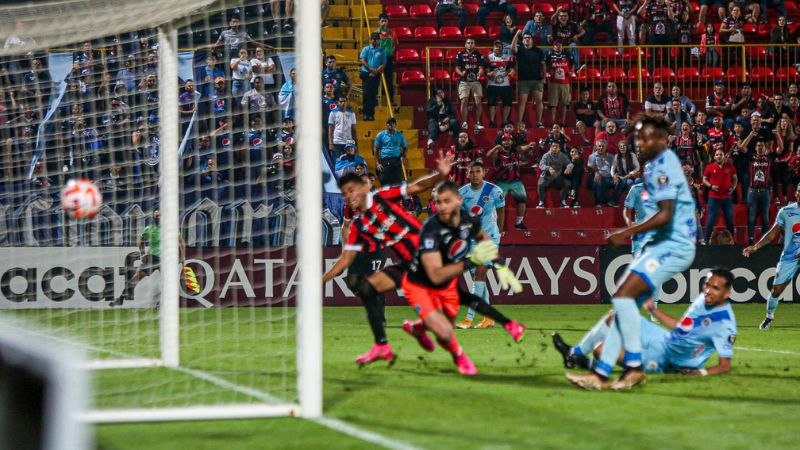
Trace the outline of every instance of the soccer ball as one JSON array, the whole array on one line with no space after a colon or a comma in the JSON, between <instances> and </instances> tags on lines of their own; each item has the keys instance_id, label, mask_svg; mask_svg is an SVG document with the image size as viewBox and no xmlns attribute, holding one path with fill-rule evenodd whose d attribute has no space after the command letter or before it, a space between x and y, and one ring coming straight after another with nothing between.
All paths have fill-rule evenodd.
<instances>
[{"instance_id":1,"label":"soccer ball","mask_svg":"<svg viewBox=\"0 0 800 450\"><path fill-rule=\"evenodd\" d=\"M61 201L61 205L67 214L76 219L84 219L93 217L100 209L102 205L102 198L101 194L97 188L90 180L84 179L70 180L62 192Z\"/></svg>"}]
</instances>

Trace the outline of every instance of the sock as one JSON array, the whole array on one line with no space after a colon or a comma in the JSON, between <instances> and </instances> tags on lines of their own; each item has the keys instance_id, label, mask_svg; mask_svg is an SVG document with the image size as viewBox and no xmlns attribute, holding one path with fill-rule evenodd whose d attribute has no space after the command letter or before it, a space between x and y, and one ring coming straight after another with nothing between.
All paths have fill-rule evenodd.
<instances>
[{"instance_id":1,"label":"sock","mask_svg":"<svg viewBox=\"0 0 800 450\"><path fill-rule=\"evenodd\" d=\"M579 343L572 348L572 353L581 356L591 355L598 343L606 339L610 327L607 323L608 319L605 315L583 337Z\"/></svg>"},{"instance_id":2,"label":"sock","mask_svg":"<svg viewBox=\"0 0 800 450\"><path fill-rule=\"evenodd\" d=\"M455 358L461 355L463 351L461 347L458 343L454 334L450 342L444 342L443 340L436 338L439 345L449 352Z\"/></svg>"},{"instance_id":3,"label":"sock","mask_svg":"<svg viewBox=\"0 0 800 450\"><path fill-rule=\"evenodd\" d=\"M612 303L616 312L615 321L617 327L622 337L622 344L625 350L623 364L627 367L635 368L641 366L641 317L635 301L631 298L616 297L612 299Z\"/></svg>"},{"instance_id":4,"label":"sock","mask_svg":"<svg viewBox=\"0 0 800 450\"><path fill-rule=\"evenodd\" d=\"M516 216L516 224L522 224L523 222L524 217L522 216Z\"/></svg>"},{"instance_id":5,"label":"sock","mask_svg":"<svg viewBox=\"0 0 800 450\"><path fill-rule=\"evenodd\" d=\"M777 308L779 303L779 299L770 294L767 300L766 317L770 319L774 319L774 313Z\"/></svg>"},{"instance_id":6,"label":"sock","mask_svg":"<svg viewBox=\"0 0 800 450\"><path fill-rule=\"evenodd\" d=\"M462 305L466 305L473 309L478 313L495 321L503 325L508 324L511 320L480 298L466 291L459 287L458 289L459 297L459 303Z\"/></svg>"},{"instance_id":7,"label":"sock","mask_svg":"<svg viewBox=\"0 0 800 450\"><path fill-rule=\"evenodd\" d=\"M622 347L622 340L620 332L617 325L617 317L615 317L612 322L611 326L608 327L607 334L604 341L603 348L600 355L600 359L596 361L595 372L602 377L607 378L611 375L613 368L616 364Z\"/></svg>"},{"instance_id":8,"label":"sock","mask_svg":"<svg viewBox=\"0 0 800 450\"><path fill-rule=\"evenodd\" d=\"M367 314L368 321L376 343L379 344L386 344L388 341L384 327L384 311L385 307L384 303L380 300L378 295L362 298Z\"/></svg>"},{"instance_id":9,"label":"sock","mask_svg":"<svg viewBox=\"0 0 800 450\"><path fill-rule=\"evenodd\" d=\"M488 303L488 292L486 288L486 283L483 281L475 281L473 284L472 294L482 299ZM475 313L474 309L469 308L466 315L466 319L471 321L474 317Z\"/></svg>"}]
</instances>

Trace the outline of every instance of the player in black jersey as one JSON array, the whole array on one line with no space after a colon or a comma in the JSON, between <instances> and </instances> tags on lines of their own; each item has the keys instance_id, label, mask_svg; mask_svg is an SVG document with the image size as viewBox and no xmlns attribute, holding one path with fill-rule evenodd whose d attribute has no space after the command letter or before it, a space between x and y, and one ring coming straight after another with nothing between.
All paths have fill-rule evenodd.
<instances>
[{"instance_id":1,"label":"player in black jersey","mask_svg":"<svg viewBox=\"0 0 800 450\"><path fill-rule=\"evenodd\" d=\"M433 344L426 334L426 330L433 332L441 346L451 353L460 373L466 375L477 375L477 369L457 342L453 325L459 309L461 295L458 286L459 275L473 266L491 263L498 257L498 247L481 228L481 220L462 208L462 199L456 184L450 180L437 184L436 213L424 223L420 232L420 244L402 284L408 302L421 318L415 322L404 321L403 327L406 332L414 336L425 350L433 351ZM523 289L512 273L505 266L495 265L499 279L505 290L511 287L518 293Z\"/></svg>"}]
</instances>

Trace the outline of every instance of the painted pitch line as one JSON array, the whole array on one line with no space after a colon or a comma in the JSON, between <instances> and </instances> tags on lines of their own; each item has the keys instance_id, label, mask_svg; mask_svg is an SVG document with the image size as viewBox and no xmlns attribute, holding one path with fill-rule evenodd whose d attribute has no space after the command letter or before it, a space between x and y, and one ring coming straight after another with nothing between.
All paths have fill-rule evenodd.
<instances>
[{"instance_id":1,"label":"painted pitch line","mask_svg":"<svg viewBox=\"0 0 800 450\"><path fill-rule=\"evenodd\" d=\"M741 350L757 352L773 353L778 354L791 355L800 356L800 352L797 352L785 350L779 350L763 349L735 346L734 349Z\"/></svg>"},{"instance_id":2,"label":"painted pitch line","mask_svg":"<svg viewBox=\"0 0 800 450\"><path fill-rule=\"evenodd\" d=\"M419 448L406 443L389 438L377 433L359 428L340 420L323 416L319 418L309 420L313 422L327 427L331 429L364 441L370 442L392 450L419 450Z\"/></svg>"}]
</instances>

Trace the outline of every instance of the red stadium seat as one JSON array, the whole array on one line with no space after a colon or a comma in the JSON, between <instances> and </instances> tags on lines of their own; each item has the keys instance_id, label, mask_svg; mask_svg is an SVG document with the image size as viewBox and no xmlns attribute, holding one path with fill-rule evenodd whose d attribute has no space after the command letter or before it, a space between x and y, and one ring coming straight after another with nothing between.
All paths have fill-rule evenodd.
<instances>
[{"instance_id":1,"label":"red stadium seat","mask_svg":"<svg viewBox=\"0 0 800 450\"><path fill-rule=\"evenodd\" d=\"M444 59L448 61L454 61L459 52L463 50L464 49L458 48L454 49L449 49L446 51Z\"/></svg>"},{"instance_id":2,"label":"red stadium seat","mask_svg":"<svg viewBox=\"0 0 800 450\"><path fill-rule=\"evenodd\" d=\"M609 48L600 48L596 50L596 54L598 58L607 59L617 59L621 57L618 53L617 48Z\"/></svg>"},{"instance_id":3,"label":"red stadium seat","mask_svg":"<svg viewBox=\"0 0 800 450\"><path fill-rule=\"evenodd\" d=\"M394 27L392 28L399 39L413 38L413 33L409 27L403 27L405 26L401 27Z\"/></svg>"},{"instance_id":4,"label":"red stadium seat","mask_svg":"<svg viewBox=\"0 0 800 450\"><path fill-rule=\"evenodd\" d=\"M676 73L672 68L666 67L658 67L653 70L652 77L654 79L672 79L676 78Z\"/></svg>"},{"instance_id":5,"label":"red stadium seat","mask_svg":"<svg viewBox=\"0 0 800 450\"><path fill-rule=\"evenodd\" d=\"M421 60L421 57L416 49L406 48L398 48L395 54L395 58L398 63L409 62L417 62Z\"/></svg>"},{"instance_id":6,"label":"red stadium seat","mask_svg":"<svg viewBox=\"0 0 800 450\"><path fill-rule=\"evenodd\" d=\"M699 69L696 67L680 67L677 71L677 78L680 80L691 80L698 79L701 77Z\"/></svg>"},{"instance_id":7,"label":"red stadium seat","mask_svg":"<svg viewBox=\"0 0 800 450\"><path fill-rule=\"evenodd\" d=\"M401 84L424 84L426 81L424 73L420 71L416 70L411 70L407 71L404 71L401 76Z\"/></svg>"},{"instance_id":8,"label":"red stadium seat","mask_svg":"<svg viewBox=\"0 0 800 450\"><path fill-rule=\"evenodd\" d=\"M742 77L742 73L743 69L740 67L736 66L732 66L728 68L728 69L725 76L728 80L740 80Z\"/></svg>"},{"instance_id":9,"label":"red stadium seat","mask_svg":"<svg viewBox=\"0 0 800 450\"><path fill-rule=\"evenodd\" d=\"M602 79L601 74L599 69L592 67L587 67L580 71L577 75L577 79L583 81L597 80Z\"/></svg>"},{"instance_id":10,"label":"red stadium seat","mask_svg":"<svg viewBox=\"0 0 800 450\"><path fill-rule=\"evenodd\" d=\"M758 36L763 37L769 36L771 31L774 27L775 25L771 23L762 23L758 25L758 29L757 32Z\"/></svg>"},{"instance_id":11,"label":"red stadium seat","mask_svg":"<svg viewBox=\"0 0 800 450\"><path fill-rule=\"evenodd\" d=\"M723 69L720 67L707 67L702 69L702 77L711 80L724 78L725 76Z\"/></svg>"},{"instance_id":12,"label":"red stadium seat","mask_svg":"<svg viewBox=\"0 0 800 450\"><path fill-rule=\"evenodd\" d=\"M475 3L472 3L468 4L463 4L463 6L468 16L476 16L479 8L479 5Z\"/></svg>"},{"instance_id":13,"label":"red stadium seat","mask_svg":"<svg viewBox=\"0 0 800 450\"><path fill-rule=\"evenodd\" d=\"M431 8L428 4L416 4L410 6L409 11L409 15L412 17L429 17L433 16L433 12Z\"/></svg>"},{"instance_id":14,"label":"red stadium seat","mask_svg":"<svg viewBox=\"0 0 800 450\"><path fill-rule=\"evenodd\" d=\"M518 17L522 15L528 15L531 13L531 9L527 4L517 3L511 4L516 8Z\"/></svg>"},{"instance_id":15,"label":"red stadium seat","mask_svg":"<svg viewBox=\"0 0 800 450\"><path fill-rule=\"evenodd\" d=\"M488 34L483 26L466 26L464 30L464 36L468 38L484 37Z\"/></svg>"},{"instance_id":16,"label":"red stadium seat","mask_svg":"<svg viewBox=\"0 0 800 450\"><path fill-rule=\"evenodd\" d=\"M767 54L766 47L762 46L754 46L750 47L746 47L745 51L747 55L751 58L756 58L765 59Z\"/></svg>"},{"instance_id":17,"label":"red stadium seat","mask_svg":"<svg viewBox=\"0 0 800 450\"><path fill-rule=\"evenodd\" d=\"M795 66L789 66L785 67L780 67L776 70L775 74L776 78L781 79L786 79L790 78L795 79L800 77L800 74Z\"/></svg>"},{"instance_id":18,"label":"red stadium seat","mask_svg":"<svg viewBox=\"0 0 800 450\"><path fill-rule=\"evenodd\" d=\"M534 11L541 11L543 14L548 15L552 15L555 11L555 9L552 4L548 3L538 3L534 5Z\"/></svg>"},{"instance_id":19,"label":"red stadium seat","mask_svg":"<svg viewBox=\"0 0 800 450\"><path fill-rule=\"evenodd\" d=\"M581 61L584 61L593 60L595 56L595 52L593 49L589 48L579 48L579 53Z\"/></svg>"},{"instance_id":20,"label":"red stadium seat","mask_svg":"<svg viewBox=\"0 0 800 450\"><path fill-rule=\"evenodd\" d=\"M752 34L757 32L757 29L755 24L749 23L745 23L743 27L743 32L747 34Z\"/></svg>"},{"instance_id":21,"label":"red stadium seat","mask_svg":"<svg viewBox=\"0 0 800 450\"><path fill-rule=\"evenodd\" d=\"M785 3L786 8L788 16L796 17L797 15L800 11L795 1L786 0Z\"/></svg>"},{"instance_id":22,"label":"red stadium seat","mask_svg":"<svg viewBox=\"0 0 800 450\"><path fill-rule=\"evenodd\" d=\"M620 81L625 79L625 73L623 68L619 67L612 67L603 70L602 79L608 81Z\"/></svg>"},{"instance_id":23,"label":"red stadium seat","mask_svg":"<svg viewBox=\"0 0 800 450\"><path fill-rule=\"evenodd\" d=\"M434 27L430 26L419 26L414 29L414 37L418 39L435 39L438 35L437 31Z\"/></svg>"},{"instance_id":24,"label":"red stadium seat","mask_svg":"<svg viewBox=\"0 0 800 450\"><path fill-rule=\"evenodd\" d=\"M451 79L450 73L446 70L436 69L438 70L432 70L431 73L431 81L435 81L434 82L438 81L449 82Z\"/></svg>"},{"instance_id":25,"label":"red stadium seat","mask_svg":"<svg viewBox=\"0 0 800 450\"><path fill-rule=\"evenodd\" d=\"M500 27L498 26L489 26L488 29L488 37L492 39L494 39L498 37L500 33Z\"/></svg>"},{"instance_id":26,"label":"red stadium seat","mask_svg":"<svg viewBox=\"0 0 800 450\"><path fill-rule=\"evenodd\" d=\"M386 5L384 8L384 12L387 16L391 18L404 17L408 16L408 11L404 5Z\"/></svg>"},{"instance_id":27,"label":"red stadium seat","mask_svg":"<svg viewBox=\"0 0 800 450\"><path fill-rule=\"evenodd\" d=\"M773 69L769 67L759 66L755 66L750 69L750 79L760 79L771 78L775 76Z\"/></svg>"},{"instance_id":28,"label":"red stadium seat","mask_svg":"<svg viewBox=\"0 0 800 450\"><path fill-rule=\"evenodd\" d=\"M428 57L431 63L432 62L439 62L444 61L445 57L444 58L444 53L442 49L436 49L433 48L429 49Z\"/></svg>"},{"instance_id":29,"label":"red stadium seat","mask_svg":"<svg viewBox=\"0 0 800 450\"><path fill-rule=\"evenodd\" d=\"M461 29L456 26L444 26L439 29L439 37L443 39L448 38L459 38L463 36Z\"/></svg>"},{"instance_id":30,"label":"red stadium seat","mask_svg":"<svg viewBox=\"0 0 800 450\"><path fill-rule=\"evenodd\" d=\"M635 69L633 70L629 70L627 76L628 79L634 81L632 80L637 80L639 76L639 73ZM647 80L652 77L651 76L647 68L642 68L641 71L641 76L643 80Z\"/></svg>"},{"instance_id":31,"label":"red stadium seat","mask_svg":"<svg viewBox=\"0 0 800 450\"><path fill-rule=\"evenodd\" d=\"M691 3L690 1L690 7L693 13L695 14L699 13L700 7L700 5L696 2L692 1Z\"/></svg>"}]
</instances>

